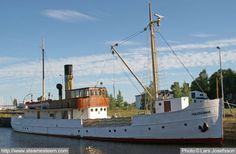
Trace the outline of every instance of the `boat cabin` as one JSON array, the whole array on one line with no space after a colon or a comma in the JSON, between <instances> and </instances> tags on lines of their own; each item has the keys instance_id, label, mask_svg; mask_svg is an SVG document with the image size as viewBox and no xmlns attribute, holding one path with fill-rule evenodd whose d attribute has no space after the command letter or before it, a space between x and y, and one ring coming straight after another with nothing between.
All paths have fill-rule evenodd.
<instances>
[{"instance_id":1,"label":"boat cabin","mask_svg":"<svg viewBox=\"0 0 236 154\"><path fill-rule=\"evenodd\" d=\"M70 98L59 100L46 100L42 102L27 102L26 105L27 111L25 112L25 116L30 118L63 119L100 119L107 118L107 109L109 105L109 100L107 96L107 91L105 87L87 87L85 88L73 89L69 91L70 94Z\"/></svg>"},{"instance_id":2,"label":"boat cabin","mask_svg":"<svg viewBox=\"0 0 236 154\"><path fill-rule=\"evenodd\" d=\"M181 97L179 98L163 99L157 100L155 104L156 113L170 112L175 111L181 110L189 106L189 98L187 97Z\"/></svg>"}]
</instances>

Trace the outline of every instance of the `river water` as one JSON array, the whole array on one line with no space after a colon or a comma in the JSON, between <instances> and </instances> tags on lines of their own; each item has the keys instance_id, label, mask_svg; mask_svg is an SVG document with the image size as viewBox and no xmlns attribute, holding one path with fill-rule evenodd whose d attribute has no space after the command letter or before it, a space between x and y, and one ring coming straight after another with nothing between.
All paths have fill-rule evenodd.
<instances>
[{"instance_id":1,"label":"river water","mask_svg":"<svg viewBox=\"0 0 236 154\"><path fill-rule=\"evenodd\" d=\"M14 131L10 128L0 128L0 148L39 148L47 148L51 147L56 148L69 148L70 154L156 154L158 153L163 154L180 153L180 147L217 147L219 146L213 145L201 145L187 144L189 145L181 144L147 144L125 143L105 142L86 140L75 139L58 137L45 136L28 134L20 133ZM230 140L226 140L223 145L219 147L236 147L236 141Z\"/></svg>"}]
</instances>

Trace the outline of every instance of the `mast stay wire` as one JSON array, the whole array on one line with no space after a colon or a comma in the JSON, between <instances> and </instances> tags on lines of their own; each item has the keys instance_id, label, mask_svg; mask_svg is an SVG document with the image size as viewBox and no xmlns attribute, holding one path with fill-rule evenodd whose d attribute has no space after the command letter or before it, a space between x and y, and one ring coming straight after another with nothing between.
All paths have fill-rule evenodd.
<instances>
[{"instance_id":1,"label":"mast stay wire","mask_svg":"<svg viewBox=\"0 0 236 154\"><path fill-rule=\"evenodd\" d=\"M179 62L184 68L193 80L197 85L200 90L205 93L199 84L195 79L189 70L181 60L179 57L168 42L165 38L160 31L157 31L157 32L161 37L169 48L171 52L172 52Z\"/></svg>"},{"instance_id":2,"label":"mast stay wire","mask_svg":"<svg viewBox=\"0 0 236 154\"><path fill-rule=\"evenodd\" d=\"M125 43L126 42L133 38L146 31L148 26L145 27L145 28L132 34L129 36L122 39L116 43L115 42L116 45Z\"/></svg>"},{"instance_id":3,"label":"mast stay wire","mask_svg":"<svg viewBox=\"0 0 236 154\"><path fill-rule=\"evenodd\" d=\"M106 56L103 61L103 65L99 75L98 78L97 82L95 86L96 87L98 86L100 79L101 81L102 74L103 74L106 63L107 59L108 61L108 56L110 55L106 54Z\"/></svg>"},{"instance_id":4,"label":"mast stay wire","mask_svg":"<svg viewBox=\"0 0 236 154\"><path fill-rule=\"evenodd\" d=\"M137 87L133 81L129 76L125 70L124 66L122 64L121 66L123 67L121 67L125 75L129 80L134 87L138 92L141 96L142 92L140 92L140 91ZM121 63L121 61L118 62Z\"/></svg>"}]
</instances>

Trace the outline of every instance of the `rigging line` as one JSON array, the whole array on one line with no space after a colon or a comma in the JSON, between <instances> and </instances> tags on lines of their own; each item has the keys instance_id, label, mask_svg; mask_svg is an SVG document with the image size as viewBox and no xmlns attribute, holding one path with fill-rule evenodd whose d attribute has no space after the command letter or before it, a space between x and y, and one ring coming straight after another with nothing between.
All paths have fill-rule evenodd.
<instances>
[{"instance_id":1,"label":"rigging line","mask_svg":"<svg viewBox=\"0 0 236 154\"><path fill-rule=\"evenodd\" d=\"M142 92L140 92L140 91L134 83L133 81L129 76L125 70L123 66L124 65L120 65L123 67L121 67L125 75L129 80L134 87L138 92L141 96ZM119 63L121 63L120 60Z\"/></svg>"},{"instance_id":2,"label":"rigging line","mask_svg":"<svg viewBox=\"0 0 236 154\"><path fill-rule=\"evenodd\" d=\"M107 52L106 56L103 61L103 65L99 75L98 78L97 82L95 86L96 87L98 85L102 75L103 74L106 62L108 59L107 57L111 54L109 54Z\"/></svg>"},{"instance_id":3,"label":"rigging line","mask_svg":"<svg viewBox=\"0 0 236 154\"><path fill-rule=\"evenodd\" d=\"M114 76L115 66L114 62L115 64L115 57L113 54L112 59L112 84L113 92L113 96L116 97L115 94L116 94L115 91L115 83Z\"/></svg>"},{"instance_id":4,"label":"rigging line","mask_svg":"<svg viewBox=\"0 0 236 154\"><path fill-rule=\"evenodd\" d=\"M137 36L147 30L146 26L143 30L136 32L129 36L122 39L116 43L114 44L122 44Z\"/></svg>"},{"instance_id":5,"label":"rigging line","mask_svg":"<svg viewBox=\"0 0 236 154\"><path fill-rule=\"evenodd\" d=\"M161 37L167 45L171 51L175 56L177 59L181 64L190 76L197 85L200 90L205 93L197 81L196 81L191 73L185 65L178 56L175 52L171 46L167 41L163 35L159 32L157 32Z\"/></svg>"}]
</instances>

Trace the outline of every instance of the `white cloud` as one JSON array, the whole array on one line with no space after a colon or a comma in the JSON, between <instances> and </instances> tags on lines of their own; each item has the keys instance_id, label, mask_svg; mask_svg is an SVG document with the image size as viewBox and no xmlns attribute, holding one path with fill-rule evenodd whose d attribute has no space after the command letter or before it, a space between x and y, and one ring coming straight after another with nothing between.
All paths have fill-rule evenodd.
<instances>
[{"instance_id":1,"label":"white cloud","mask_svg":"<svg viewBox=\"0 0 236 154\"><path fill-rule=\"evenodd\" d=\"M104 76L110 75L114 73L118 75L119 74L123 73L124 70L128 71L127 70L120 61L115 54L115 61L113 61L114 58L112 54L108 54L92 55L88 56L78 57L70 57L58 59L49 59L46 63L46 72L49 76L53 74L56 76L63 73L64 64L73 64L74 68L74 75L81 77L94 76L98 77L101 72ZM185 49L189 52L178 52L179 57L187 67L201 67L218 65L218 53L216 49L212 51L207 49L208 48L216 47L218 44L222 47L230 47L236 45L236 39L231 39L227 40L210 41L202 44L185 44L173 46L174 50L178 50ZM7 77L41 77L41 69L40 62L28 61L23 63L23 62L10 65L0 68L0 75L2 78ZM120 54L135 72L141 72L151 66L150 64L150 59L147 59L147 48L136 48L138 49L133 49L128 52L121 52ZM161 69L165 69L182 68L181 64L177 60L175 56L171 54L160 55L159 60L159 64ZM222 52L222 62L224 63L228 62L232 63L236 63L236 50L228 49L225 48ZM194 49L204 49L204 51L197 51ZM165 48L161 48L161 51L168 50ZM4 57L0 58L0 60L5 58Z\"/></svg>"},{"instance_id":2,"label":"white cloud","mask_svg":"<svg viewBox=\"0 0 236 154\"><path fill-rule=\"evenodd\" d=\"M21 58L13 57L0 57L0 64L8 63L17 62L24 59Z\"/></svg>"},{"instance_id":3,"label":"white cloud","mask_svg":"<svg viewBox=\"0 0 236 154\"><path fill-rule=\"evenodd\" d=\"M197 33L195 34L191 34L191 36L201 38L206 38L216 36L212 34L202 33Z\"/></svg>"},{"instance_id":4,"label":"white cloud","mask_svg":"<svg viewBox=\"0 0 236 154\"><path fill-rule=\"evenodd\" d=\"M41 13L44 15L48 17L63 21L70 22L85 20L94 20L95 18L90 16L77 11L71 10L45 10Z\"/></svg>"}]
</instances>

